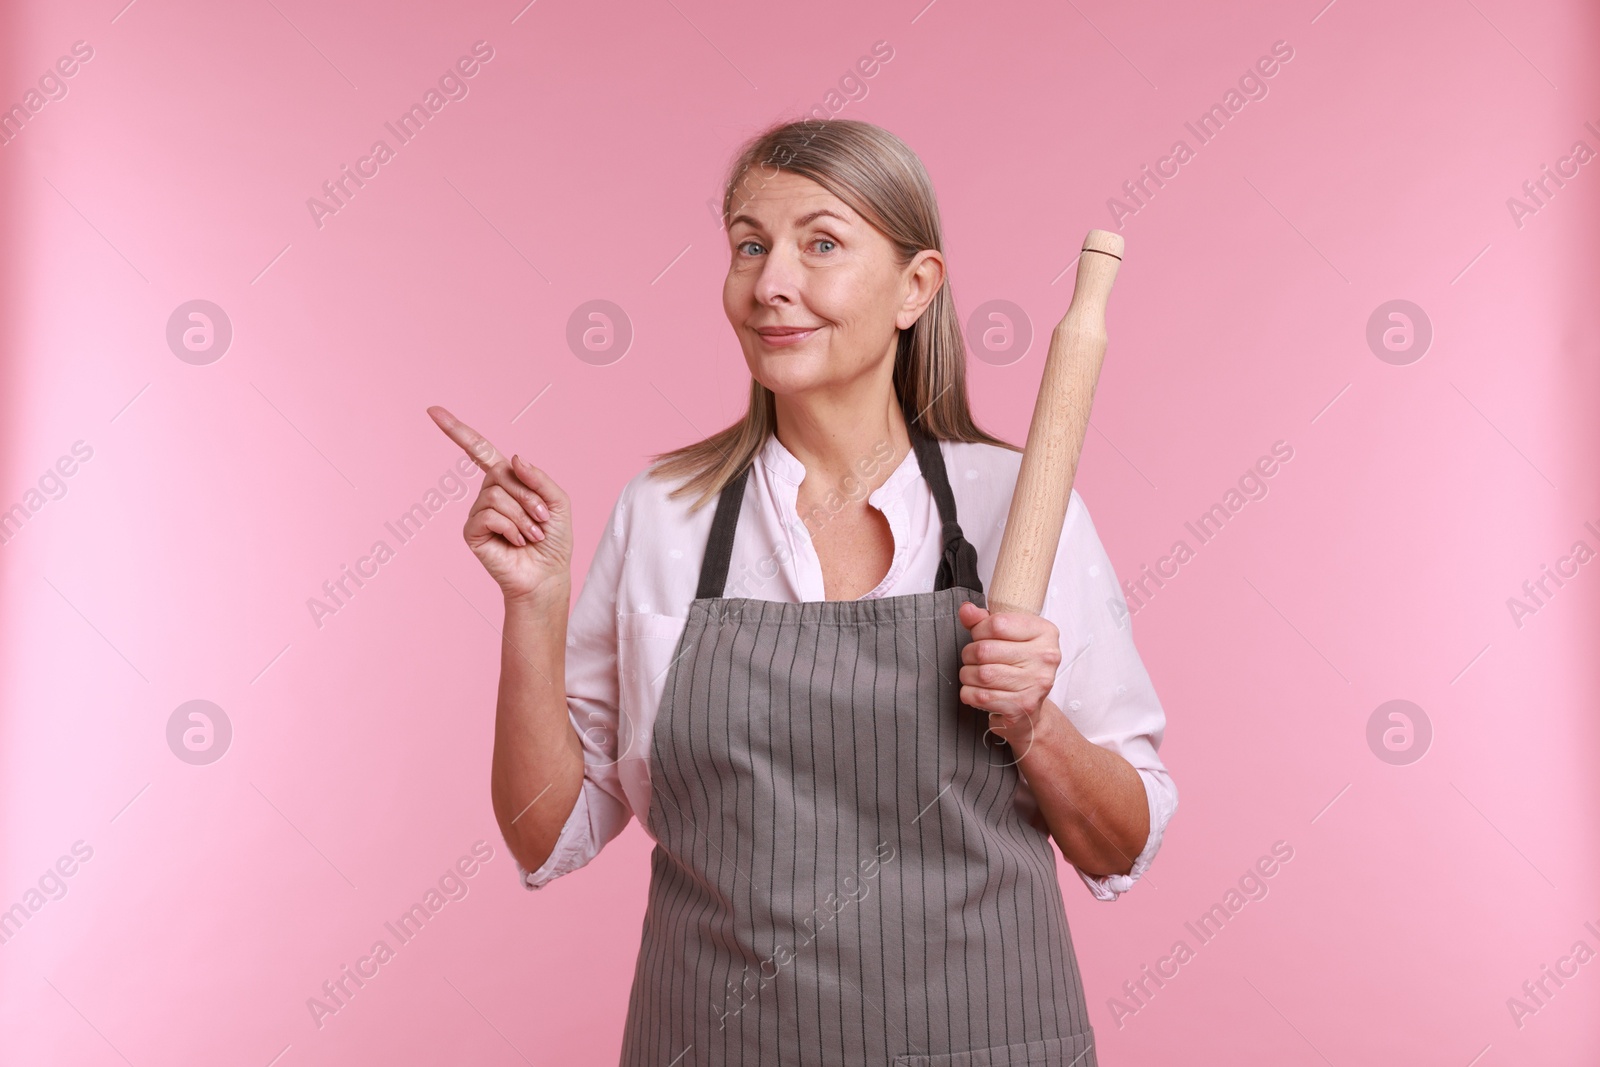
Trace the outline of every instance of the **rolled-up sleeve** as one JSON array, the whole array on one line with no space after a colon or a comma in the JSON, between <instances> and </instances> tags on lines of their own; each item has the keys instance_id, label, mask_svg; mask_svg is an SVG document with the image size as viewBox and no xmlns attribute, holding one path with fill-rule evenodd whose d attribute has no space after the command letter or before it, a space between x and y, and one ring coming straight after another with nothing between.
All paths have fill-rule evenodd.
<instances>
[{"instance_id":1,"label":"rolled-up sleeve","mask_svg":"<svg viewBox=\"0 0 1600 1067\"><path fill-rule=\"evenodd\" d=\"M517 863L518 876L526 889L536 889L588 863L606 843L623 830L633 815L618 775L619 683L616 604L626 550L629 499L635 483L631 482L622 490L599 540L581 590L569 616L565 660L565 674L569 719L581 740L585 765L583 786L550 856L538 870L530 872Z\"/></svg>"},{"instance_id":2,"label":"rolled-up sleeve","mask_svg":"<svg viewBox=\"0 0 1600 1067\"><path fill-rule=\"evenodd\" d=\"M1133 641L1131 617L1110 561L1079 494L1072 491L1043 614L1058 626L1063 662L1050 698L1089 740L1120 755L1140 774L1149 808L1150 828L1146 842L1127 874L1099 877L1077 872L1097 899L1110 901L1129 890L1153 862L1178 801L1177 788L1157 753L1165 732L1165 714Z\"/></svg>"}]
</instances>

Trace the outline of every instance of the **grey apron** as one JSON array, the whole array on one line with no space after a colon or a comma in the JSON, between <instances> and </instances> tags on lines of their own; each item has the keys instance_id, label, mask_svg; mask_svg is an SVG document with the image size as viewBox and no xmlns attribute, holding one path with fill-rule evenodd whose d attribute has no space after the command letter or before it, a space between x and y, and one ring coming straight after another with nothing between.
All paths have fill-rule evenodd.
<instances>
[{"instance_id":1,"label":"grey apron","mask_svg":"<svg viewBox=\"0 0 1600 1067\"><path fill-rule=\"evenodd\" d=\"M1050 839L1024 819L1013 802L1020 780L1012 751L986 730L986 715L959 702L961 651L971 638L956 613L963 600L986 606L973 548L963 537L938 443L913 425L911 440L942 519L944 551L934 591L873 599L789 603L723 596L748 466L720 495L697 589L664 689L650 744L652 875L620 1056L623 1067L686 1067L691 1064L941 1067L1098 1067Z\"/></svg>"}]
</instances>

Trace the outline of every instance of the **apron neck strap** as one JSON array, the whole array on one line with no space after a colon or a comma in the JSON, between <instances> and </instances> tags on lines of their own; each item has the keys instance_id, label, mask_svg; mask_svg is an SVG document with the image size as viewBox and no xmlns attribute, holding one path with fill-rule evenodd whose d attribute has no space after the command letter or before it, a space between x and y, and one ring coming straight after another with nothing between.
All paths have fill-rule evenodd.
<instances>
[{"instance_id":1,"label":"apron neck strap","mask_svg":"<svg viewBox=\"0 0 1600 1067\"><path fill-rule=\"evenodd\" d=\"M983 588L977 572L977 551L965 538L957 519L957 511L939 443L914 423L907 426L918 458L919 466L937 504L942 526L943 549L934 587L936 591L958 586L982 593Z\"/></svg>"},{"instance_id":2,"label":"apron neck strap","mask_svg":"<svg viewBox=\"0 0 1600 1067\"><path fill-rule=\"evenodd\" d=\"M745 487L753 459L723 488L717 503L712 527L702 562L696 599L720 598L724 595L727 574L730 564L735 529L741 508Z\"/></svg>"},{"instance_id":3,"label":"apron neck strap","mask_svg":"<svg viewBox=\"0 0 1600 1067\"><path fill-rule=\"evenodd\" d=\"M912 422L907 428L920 470L935 500L942 526L943 551L935 583L935 591L958 586L982 593L982 585L977 573L976 549L965 539L957 518L957 510L939 443ZM697 599L720 598L724 595L735 533L752 461L724 487L719 497L700 572Z\"/></svg>"}]
</instances>

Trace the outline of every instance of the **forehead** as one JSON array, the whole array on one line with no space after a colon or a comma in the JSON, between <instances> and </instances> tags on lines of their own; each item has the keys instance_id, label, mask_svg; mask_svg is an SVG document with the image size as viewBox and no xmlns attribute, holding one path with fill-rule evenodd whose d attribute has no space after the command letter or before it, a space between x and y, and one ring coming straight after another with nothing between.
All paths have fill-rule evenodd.
<instances>
[{"instance_id":1,"label":"forehead","mask_svg":"<svg viewBox=\"0 0 1600 1067\"><path fill-rule=\"evenodd\" d=\"M850 222L857 221L858 215L839 198L811 179L785 171L772 172L771 167L752 166L741 181L736 183L730 206L730 218L737 223L743 215L760 225L775 226L792 222L824 208Z\"/></svg>"}]
</instances>

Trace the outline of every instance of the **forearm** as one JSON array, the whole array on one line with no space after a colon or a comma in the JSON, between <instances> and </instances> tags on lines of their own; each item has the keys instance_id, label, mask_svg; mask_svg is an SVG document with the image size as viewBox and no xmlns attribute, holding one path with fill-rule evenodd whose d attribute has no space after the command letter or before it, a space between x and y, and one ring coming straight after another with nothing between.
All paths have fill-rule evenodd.
<instances>
[{"instance_id":1,"label":"forearm","mask_svg":"<svg viewBox=\"0 0 1600 1067\"><path fill-rule=\"evenodd\" d=\"M1034 796L1052 836L1069 862L1091 877L1128 873L1149 837L1150 815L1142 777L1125 758L1088 740L1057 705L1046 698L1029 741L1012 742L1019 754L1018 765Z\"/></svg>"},{"instance_id":2,"label":"forearm","mask_svg":"<svg viewBox=\"0 0 1600 1067\"><path fill-rule=\"evenodd\" d=\"M570 590L559 588L539 598L506 602L491 774L491 797L494 813L509 850L526 871L537 870L548 859L582 788L584 767L581 742L569 719L565 682L565 650Z\"/></svg>"}]
</instances>

